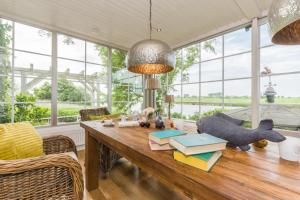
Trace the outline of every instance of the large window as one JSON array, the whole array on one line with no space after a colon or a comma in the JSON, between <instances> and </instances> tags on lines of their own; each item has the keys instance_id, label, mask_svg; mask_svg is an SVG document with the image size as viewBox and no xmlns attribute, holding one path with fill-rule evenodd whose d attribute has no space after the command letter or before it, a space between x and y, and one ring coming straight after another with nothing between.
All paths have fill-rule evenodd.
<instances>
[{"instance_id":1,"label":"large window","mask_svg":"<svg viewBox=\"0 0 300 200\"><path fill-rule=\"evenodd\" d=\"M51 102L49 98L39 98L37 91L41 85L51 85L51 37L51 33L47 31L42 30L21 24L7 21L1 20L1 40L2 45L1 62L1 91L3 99L1 108L1 123L15 121L13 122L30 121L35 125L46 125L50 124L51 106ZM51 93L47 95L51 98ZM11 34L13 29L14 35Z\"/></svg>"},{"instance_id":2,"label":"large window","mask_svg":"<svg viewBox=\"0 0 300 200\"><path fill-rule=\"evenodd\" d=\"M131 113L135 111L141 112L143 100L143 95L142 76L137 74L132 73L128 71L125 65L126 52L116 49L112 49L112 112Z\"/></svg>"},{"instance_id":3,"label":"large window","mask_svg":"<svg viewBox=\"0 0 300 200\"><path fill-rule=\"evenodd\" d=\"M175 96L175 102L172 108L173 117L191 120L196 120L200 117L210 115L217 111L221 111L226 112L232 115L233 113L237 114L245 110L250 111L251 95L251 28L247 27L192 45L184 48L177 51L177 64L175 72L172 76L168 92ZM249 115L243 117L249 121L251 120Z\"/></svg>"},{"instance_id":4,"label":"large window","mask_svg":"<svg viewBox=\"0 0 300 200\"><path fill-rule=\"evenodd\" d=\"M88 42L68 36L59 34L58 37L58 43L57 47L58 51L58 65L57 69L58 73L58 91L57 95L58 105L58 122L61 123L75 122L79 121L79 110L89 108L107 106L107 72L108 52L108 48L94 43Z\"/></svg>"},{"instance_id":5,"label":"large window","mask_svg":"<svg viewBox=\"0 0 300 200\"><path fill-rule=\"evenodd\" d=\"M109 109L113 112L130 113L134 111L141 111L143 102L143 76L128 72L125 65L126 52L62 34L49 31L0 18L0 123L28 121L35 125L65 124L79 121L79 110L112 105ZM251 63L252 55L251 26L246 26L176 50L176 67L171 73L156 75L161 81L162 88L156 91L157 108L166 109L163 96L167 94L172 94L176 97L172 107L172 117L190 120L196 120L203 116L207 116L219 111L225 112L233 117L251 122L252 109L250 104L257 99L251 97L252 83L260 85L260 91L252 91L261 94L259 116L253 116L253 119L258 118L263 119L270 118L274 120L276 127L285 129L300 130L300 83L300 64L299 60L300 46L288 46L272 45L269 35L267 23L259 26L260 45L258 49L260 60L260 65L256 66ZM259 82L255 83L250 70L259 68L260 72ZM52 85L57 86L57 90L52 89ZM56 96L57 102L52 98Z\"/></svg>"},{"instance_id":6,"label":"large window","mask_svg":"<svg viewBox=\"0 0 300 200\"><path fill-rule=\"evenodd\" d=\"M273 119L277 128L296 130L300 130L300 86L299 82L300 78L300 45L289 46L273 45L268 33L268 24L260 25L260 61L261 83L260 118L263 119L269 118Z\"/></svg>"},{"instance_id":7,"label":"large window","mask_svg":"<svg viewBox=\"0 0 300 200\"><path fill-rule=\"evenodd\" d=\"M61 34L54 35L57 37L57 44L52 47L52 42L53 32L6 20L0 18L0 123L28 121L37 126L44 125L50 125L52 120L58 121L58 124L62 124L79 121L79 109L108 106L108 60L109 48L104 46ZM57 91L57 102L54 102L52 98L53 73L52 62L52 52L54 48L57 52L57 70ZM52 104L57 104L57 118L52 119L51 115L52 111Z\"/></svg>"}]
</instances>

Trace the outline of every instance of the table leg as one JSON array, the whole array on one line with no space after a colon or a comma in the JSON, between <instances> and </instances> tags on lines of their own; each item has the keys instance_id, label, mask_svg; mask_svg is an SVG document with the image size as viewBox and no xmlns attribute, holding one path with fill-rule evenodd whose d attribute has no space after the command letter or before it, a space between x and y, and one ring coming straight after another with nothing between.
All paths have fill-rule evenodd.
<instances>
[{"instance_id":1,"label":"table leg","mask_svg":"<svg viewBox=\"0 0 300 200\"><path fill-rule=\"evenodd\" d=\"M86 187L88 191L90 191L98 188L99 171L100 167L99 157L98 144L97 140L93 137L91 135L88 131L85 131L85 169Z\"/></svg>"}]
</instances>

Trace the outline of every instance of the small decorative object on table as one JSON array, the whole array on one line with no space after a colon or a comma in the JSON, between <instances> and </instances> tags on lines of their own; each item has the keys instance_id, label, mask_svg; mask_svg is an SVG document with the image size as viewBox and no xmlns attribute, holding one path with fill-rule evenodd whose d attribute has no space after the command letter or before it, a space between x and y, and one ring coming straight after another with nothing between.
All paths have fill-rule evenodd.
<instances>
[{"instance_id":1,"label":"small decorative object on table","mask_svg":"<svg viewBox=\"0 0 300 200\"><path fill-rule=\"evenodd\" d=\"M108 120L104 120L103 125L103 126L108 127L113 127L114 125L114 123L112 119Z\"/></svg>"},{"instance_id":2,"label":"small decorative object on table","mask_svg":"<svg viewBox=\"0 0 300 200\"><path fill-rule=\"evenodd\" d=\"M118 125L120 128L125 127L132 127L139 126L139 122L137 121L120 121L118 124Z\"/></svg>"},{"instance_id":3,"label":"small decorative object on table","mask_svg":"<svg viewBox=\"0 0 300 200\"><path fill-rule=\"evenodd\" d=\"M149 128L151 124L151 122L153 122L154 115L155 111L154 108L150 107L149 107L143 110L143 116L141 120L140 121L140 125L141 127L145 127Z\"/></svg>"},{"instance_id":4,"label":"small decorative object on table","mask_svg":"<svg viewBox=\"0 0 300 200\"><path fill-rule=\"evenodd\" d=\"M291 161L299 161L300 163L300 138L288 136L285 137L287 138L285 141L278 143L280 156L283 159Z\"/></svg>"},{"instance_id":5,"label":"small decorative object on table","mask_svg":"<svg viewBox=\"0 0 300 200\"><path fill-rule=\"evenodd\" d=\"M222 139L229 141L227 145L231 147L239 147L243 151L248 151L250 148L249 144L265 139L274 142L283 142L286 138L282 135L272 129L274 125L272 120L262 120L260 123L258 128L254 129L247 129L239 126L244 122L242 120L238 120L226 115L222 113L218 113L209 117L205 117L197 121L198 133L207 133Z\"/></svg>"},{"instance_id":6,"label":"small decorative object on table","mask_svg":"<svg viewBox=\"0 0 300 200\"><path fill-rule=\"evenodd\" d=\"M140 115L138 111L134 111L132 117L133 122L134 121L138 121L140 117Z\"/></svg>"},{"instance_id":7,"label":"small decorative object on table","mask_svg":"<svg viewBox=\"0 0 300 200\"><path fill-rule=\"evenodd\" d=\"M164 129L165 127L164 122L162 118L158 112L157 111L157 115L155 123L155 127L159 129Z\"/></svg>"}]
</instances>

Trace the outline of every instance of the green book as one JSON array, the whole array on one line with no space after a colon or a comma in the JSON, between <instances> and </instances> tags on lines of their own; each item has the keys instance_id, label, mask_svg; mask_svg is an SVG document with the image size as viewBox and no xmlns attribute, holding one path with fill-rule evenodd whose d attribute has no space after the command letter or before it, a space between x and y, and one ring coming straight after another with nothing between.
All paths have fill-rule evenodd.
<instances>
[{"instance_id":1,"label":"green book","mask_svg":"<svg viewBox=\"0 0 300 200\"><path fill-rule=\"evenodd\" d=\"M211 152L200 154L191 155L189 156L185 155L179 151L174 151L173 154L174 159L180 162L197 168L205 171L209 171L212 167L218 160L222 155L222 151Z\"/></svg>"},{"instance_id":2,"label":"green book","mask_svg":"<svg viewBox=\"0 0 300 200\"><path fill-rule=\"evenodd\" d=\"M178 150L185 154L185 155L189 155L205 153L210 152L223 150L227 147L226 146L227 141L208 134L204 133L200 134L189 134L182 136L175 137L170 140L170 144Z\"/></svg>"},{"instance_id":3,"label":"green book","mask_svg":"<svg viewBox=\"0 0 300 200\"><path fill-rule=\"evenodd\" d=\"M169 139L172 137L174 137L186 134L183 132L185 131L177 130L169 129L171 130L166 130L153 132L149 134L149 140L151 140L161 145L164 144L165 144L169 143Z\"/></svg>"}]
</instances>

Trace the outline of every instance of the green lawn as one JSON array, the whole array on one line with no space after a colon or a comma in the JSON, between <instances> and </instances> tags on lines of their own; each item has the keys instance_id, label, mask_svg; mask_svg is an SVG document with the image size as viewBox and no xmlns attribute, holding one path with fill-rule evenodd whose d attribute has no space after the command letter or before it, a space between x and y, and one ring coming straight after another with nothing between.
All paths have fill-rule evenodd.
<instances>
[{"instance_id":1,"label":"green lawn","mask_svg":"<svg viewBox=\"0 0 300 200\"><path fill-rule=\"evenodd\" d=\"M241 106L249 105L251 102L251 98L249 97L225 97L224 100L224 102L230 104L234 104L238 106L240 105ZM293 105L294 104L299 104L300 106L300 97L276 97L275 102L275 104L289 104ZM201 97L201 104L220 103L222 103L222 99L220 98L205 97ZM183 99L182 97L182 102L185 104L199 104L199 98L195 97L184 97ZM263 103L267 103L266 100L266 98L261 98L260 102L263 104ZM175 98L175 103L180 103L181 101L181 99L179 98Z\"/></svg>"}]
</instances>

